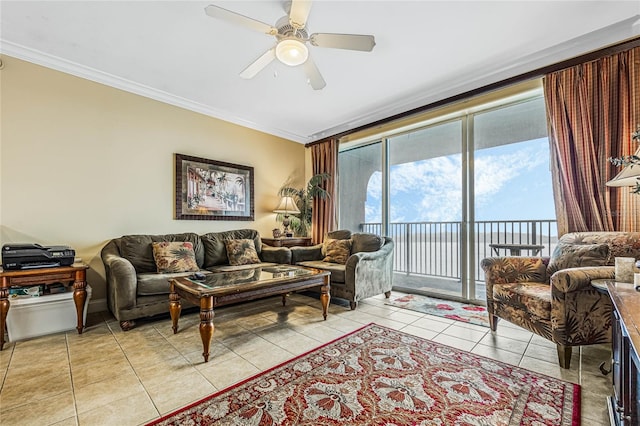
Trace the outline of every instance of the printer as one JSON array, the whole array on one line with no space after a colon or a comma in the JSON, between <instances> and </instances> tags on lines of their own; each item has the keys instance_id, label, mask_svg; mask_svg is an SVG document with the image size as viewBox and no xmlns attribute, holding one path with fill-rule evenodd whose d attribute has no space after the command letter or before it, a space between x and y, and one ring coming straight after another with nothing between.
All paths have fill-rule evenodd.
<instances>
[{"instance_id":1,"label":"printer","mask_svg":"<svg viewBox=\"0 0 640 426\"><path fill-rule=\"evenodd\" d=\"M3 244L1 255L2 259L2 266L4 270L19 270L41 268L65 266L69 266L74 263L75 251L69 247L65 246L43 246L39 244Z\"/></svg>"}]
</instances>

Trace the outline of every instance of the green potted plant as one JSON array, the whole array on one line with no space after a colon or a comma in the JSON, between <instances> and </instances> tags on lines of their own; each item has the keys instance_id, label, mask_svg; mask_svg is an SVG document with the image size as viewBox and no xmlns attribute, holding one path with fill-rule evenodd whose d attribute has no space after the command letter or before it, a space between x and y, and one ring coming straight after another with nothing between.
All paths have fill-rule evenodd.
<instances>
[{"instance_id":1,"label":"green potted plant","mask_svg":"<svg viewBox=\"0 0 640 426\"><path fill-rule=\"evenodd\" d=\"M331 176L327 173L322 173L314 175L310 178L305 187L301 188L296 188L291 186L289 181L285 182L278 192L279 197L289 196L293 198L300 212L297 216L293 215L289 217L290 221L290 227L296 236L305 237L309 236L312 219L312 209L314 197L325 199L330 197L329 193L321 186L325 181L331 181ZM276 220L279 222L283 222L284 214L278 214Z\"/></svg>"}]
</instances>

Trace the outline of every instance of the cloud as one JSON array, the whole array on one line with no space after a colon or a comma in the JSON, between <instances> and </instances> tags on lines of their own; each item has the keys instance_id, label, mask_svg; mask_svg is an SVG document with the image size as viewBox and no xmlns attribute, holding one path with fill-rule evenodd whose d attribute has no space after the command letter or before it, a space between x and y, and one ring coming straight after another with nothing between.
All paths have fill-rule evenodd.
<instances>
[{"instance_id":1,"label":"cloud","mask_svg":"<svg viewBox=\"0 0 640 426\"><path fill-rule=\"evenodd\" d=\"M391 223L405 221L418 222L457 221L462 220L462 173L461 154L394 165L391 169L390 180L391 209L390 214ZM514 179L531 173L549 161L547 139L538 140L477 151L474 159L476 208L490 204L500 192L511 187ZM381 222L382 185L382 173L376 172L370 177L367 190L366 221Z\"/></svg>"}]
</instances>

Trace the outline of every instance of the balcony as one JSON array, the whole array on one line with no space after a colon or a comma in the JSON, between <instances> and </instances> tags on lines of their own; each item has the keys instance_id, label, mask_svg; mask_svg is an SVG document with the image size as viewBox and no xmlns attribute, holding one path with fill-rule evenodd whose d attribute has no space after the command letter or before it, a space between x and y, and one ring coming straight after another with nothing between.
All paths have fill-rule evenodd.
<instances>
[{"instance_id":1,"label":"balcony","mask_svg":"<svg viewBox=\"0 0 640 426\"><path fill-rule=\"evenodd\" d=\"M512 221L475 221L471 247L468 256L463 256L461 243L464 232L462 222L399 222L390 224L388 234L395 242L394 265L394 288L405 291L440 295L461 299L463 272L468 264L472 265L467 274L473 274L469 279L475 282L477 301L485 300L486 292L483 272L479 264L483 258L496 256L496 251L502 256L511 254L510 250L501 248L492 248L491 245L499 245L510 244L536 246L545 246L535 255L542 256L550 256L557 244L557 220L514 220ZM361 231L380 235L382 227L380 223L361 223ZM522 250L522 255L529 255L537 251L533 248L530 252Z\"/></svg>"}]
</instances>

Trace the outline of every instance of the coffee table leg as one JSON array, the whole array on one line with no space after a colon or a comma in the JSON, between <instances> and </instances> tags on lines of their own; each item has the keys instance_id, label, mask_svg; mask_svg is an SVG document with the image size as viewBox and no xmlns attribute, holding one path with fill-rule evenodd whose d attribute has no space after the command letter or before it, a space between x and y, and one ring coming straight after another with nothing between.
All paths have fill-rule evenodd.
<instances>
[{"instance_id":1,"label":"coffee table leg","mask_svg":"<svg viewBox=\"0 0 640 426\"><path fill-rule=\"evenodd\" d=\"M286 302L287 296L290 294L286 293L284 294L282 294L282 306L286 306Z\"/></svg>"},{"instance_id":2,"label":"coffee table leg","mask_svg":"<svg viewBox=\"0 0 640 426\"><path fill-rule=\"evenodd\" d=\"M324 320L326 320L328 313L328 308L330 300L330 278L325 276L325 283L321 286L321 290L320 299L322 304Z\"/></svg>"},{"instance_id":3,"label":"coffee table leg","mask_svg":"<svg viewBox=\"0 0 640 426\"><path fill-rule=\"evenodd\" d=\"M170 315L172 320L172 326L173 332L175 335L178 331L178 322L181 312L181 306L180 295L176 292L174 284L172 280L170 283L169 306Z\"/></svg>"},{"instance_id":4,"label":"coffee table leg","mask_svg":"<svg viewBox=\"0 0 640 426\"><path fill-rule=\"evenodd\" d=\"M204 361L208 363L209 357L209 353L211 341L213 336L214 328L213 320L214 316L213 305L213 297L211 296L200 298L200 324L199 328L203 346L203 353Z\"/></svg>"}]
</instances>

